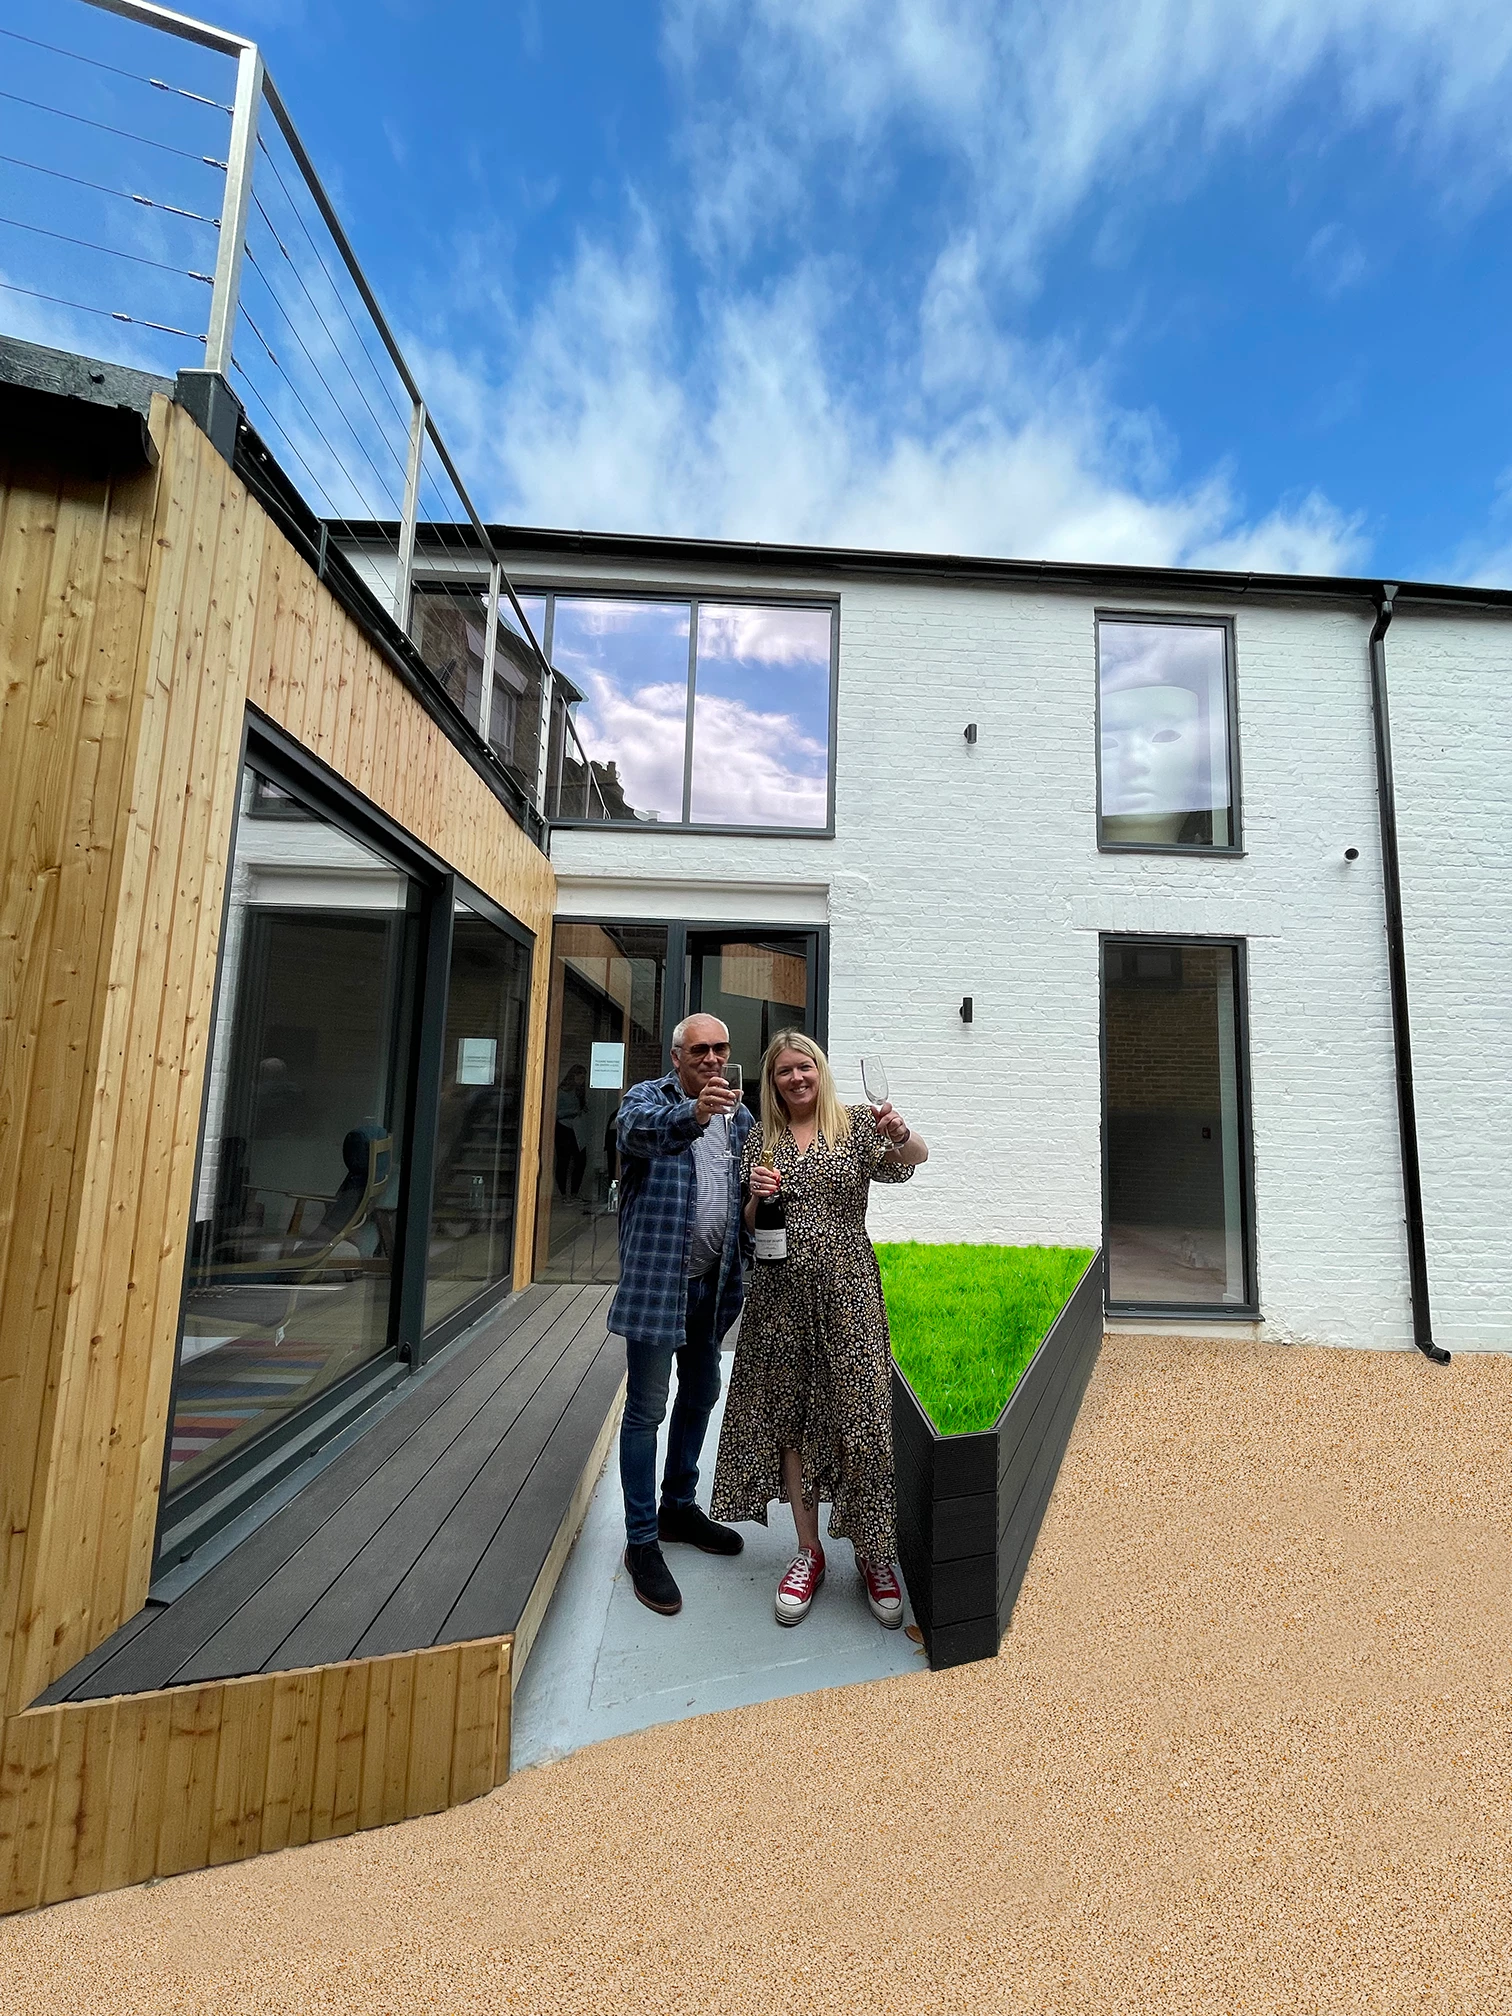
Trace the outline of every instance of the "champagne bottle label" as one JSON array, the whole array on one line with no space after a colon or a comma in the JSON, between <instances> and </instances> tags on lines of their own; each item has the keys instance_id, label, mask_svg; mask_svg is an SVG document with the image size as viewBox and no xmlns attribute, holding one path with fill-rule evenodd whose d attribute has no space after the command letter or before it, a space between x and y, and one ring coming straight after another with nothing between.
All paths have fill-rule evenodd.
<instances>
[{"instance_id":1,"label":"champagne bottle label","mask_svg":"<svg viewBox=\"0 0 1512 2016\"><path fill-rule=\"evenodd\" d=\"M785 1224L773 1227L757 1227L754 1231L755 1256L758 1261L771 1263L785 1261L787 1257L787 1233Z\"/></svg>"}]
</instances>

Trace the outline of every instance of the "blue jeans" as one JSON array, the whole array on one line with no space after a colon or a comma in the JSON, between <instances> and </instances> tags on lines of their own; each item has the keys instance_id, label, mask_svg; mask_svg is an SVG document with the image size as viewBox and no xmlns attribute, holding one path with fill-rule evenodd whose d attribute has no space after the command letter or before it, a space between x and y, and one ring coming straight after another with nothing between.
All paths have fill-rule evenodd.
<instances>
[{"instance_id":1,"label":"blue jeans","mask_svg":"<svg viewBox=\"0 0 1512 2016\"><path fill-rule=\"evenodd\" d=\"M698 1478L698 1461L710 1415L720 1393L720 1340L713 1331L718 1297L718 1275L688 1281L684 1346L679 1348L627 1338L628 1390L618 1446L629 1545L645 1545L657 1541L656 1452L657 1433L666 1412L674 1354L677 1362L677 1393L671 1419L660 1501L669 1508L693 1504Z\"/></svg>"}]
</instances>

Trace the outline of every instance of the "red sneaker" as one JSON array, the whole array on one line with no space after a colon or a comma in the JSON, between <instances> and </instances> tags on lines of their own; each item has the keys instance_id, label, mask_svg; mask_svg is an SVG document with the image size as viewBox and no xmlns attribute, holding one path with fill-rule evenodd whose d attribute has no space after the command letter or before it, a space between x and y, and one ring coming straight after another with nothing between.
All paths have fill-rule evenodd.
<instances>
[{"instance_id":1,"label":"red sneaker","mask_svg":"<svg viewBox=\"0 0 1512 2016\"><path fill-rule=\"evenodd\" d=\"M796 1625L807 1614L815 1595L825 1576L825 1562L822 1550L801 1549L789 1566L778 1586L775 1602L775 1613L777 1624L787 1626Z\"/></svg>"},{"instance_id":2,"label":"red sneaker","mask_svg":"<svg viewBox=\"0 0 1512 2016\"><path fill-rule=\"evenodd\" d=\"M879 1567L863 1566L861 1570L870 1609L880 1624L887 1629L899 1628L903 1620L903 1594L899 1579L892 1564L886 1563Z\"/></svg>"}]
</instances>

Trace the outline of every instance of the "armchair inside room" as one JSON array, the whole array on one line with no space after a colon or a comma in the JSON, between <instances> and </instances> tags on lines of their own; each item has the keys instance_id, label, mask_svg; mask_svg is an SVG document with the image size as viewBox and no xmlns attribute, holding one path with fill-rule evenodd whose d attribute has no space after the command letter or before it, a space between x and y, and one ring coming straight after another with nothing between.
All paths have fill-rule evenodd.
<instances>
[{"instance_id":1,"label":"armchair inside room","mask_svg":"<svg viewBox=\"0 0 1512 2016\"><path fill-rule=\"evenodd\" d=\"M345 1133L341 1149L346 1173L336 1193L266 1190L264 1195L288 1200L288 1224L282 1232L242 1229L219 1242L208 1273L213 1284L266 1285L283 1291L281 1311L272 1325L274 1344L281 1345L298 1305L300 1288L354 1280L366 1273L389 1274L392 1259L394 1211L378 1204L393 1173L392 1135L376 1122L365 1122Z\"/></svg>"}]
</instances>

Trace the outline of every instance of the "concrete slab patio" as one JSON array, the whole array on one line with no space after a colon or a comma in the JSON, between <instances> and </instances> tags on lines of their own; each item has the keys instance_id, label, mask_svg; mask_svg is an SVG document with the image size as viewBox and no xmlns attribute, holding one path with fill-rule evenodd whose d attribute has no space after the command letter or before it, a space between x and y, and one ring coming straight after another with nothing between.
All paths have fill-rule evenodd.
<instances>
[{"instance_id":1,"label":"concrete slab patio","mask_svg":"<svg viewBox=\"0 0 1512 2016\"><path fill-rule=\"evenodd\" d=\"M612 1452L515 1696L512 1760L514 1770L560 1758L592 1742L691 1716L909 1672L924 1665L924 1652L901 1631L882 1631L870 1614L845 1541L829 1545L829 1576L809 1615L798 1628L779 1628L772 1614L775 1586L794 1551L793 1523L785 1507L773 1506L770 1525L741 1524L745 1552L732 1560L705 1556L688 1547L669 1547L666 1555L684 1596L684 1611L674 1619L660 1618L636 1601L623 1565L623 1503ZM725 1354L722 1398L711 1421L699 1497L706 1506L732 1356Z\"/></svg>"},{"instance_id":2,"label":"concrete slab patio","mask_svg":"<svg viewBox=\"0 0 1512 2016\"><path fill-rule=\"evenodd\" d=\"M969 2012L969 2016L1172 2016L1172 2012L1487 2012L1512 2009L1512 1360L1467 1356L1441 1372L1414 1356L1139 1337L1105 1344L1000 1658L936 1674L922 1671L651 1727L518 1774L491 1797L430 1819L58 1907L0 1925L4 2007L92 2016L165 2012L554 2012Z\"/></svg>"}]
</instances>

